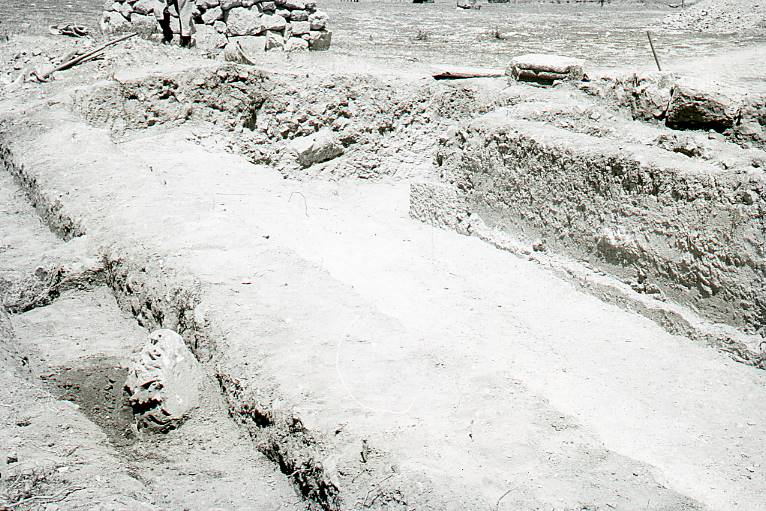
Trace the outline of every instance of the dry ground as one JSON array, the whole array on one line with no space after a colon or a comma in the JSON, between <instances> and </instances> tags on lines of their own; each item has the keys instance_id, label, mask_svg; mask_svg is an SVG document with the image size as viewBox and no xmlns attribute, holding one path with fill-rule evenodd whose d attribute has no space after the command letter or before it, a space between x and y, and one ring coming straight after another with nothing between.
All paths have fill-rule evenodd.
<instances>
[{"instance_id":1,"label":"dry ground","mask_svg":"<svg viewBox=\"0 0 766 511\"><path fill-rule=\"evenodd\" d=\"M136 42L127 50L65 74L51 84L31 85L4 98L3 162L0 269L23 289L43 285L9 321L16 334L4 336L5 365L2 401L8 456L1 471L7 501L40 504L56 500L60 508L261 509L323 508L328 509L762 509L766 482L764 373L684 337L670 334L652 321L587 294L529 259L501 251L482 241L423 225L407 217L409 178L428 176L437 127L460 114L462 102L421 123L418 94L449 98L454 92L429 83L424 66L381 67L374 62L294 57L287 73L275 70L276 56L263 66L277 84L332 89L344 79L359 83L357 103L363 113L365 96L385 89L388 103L408 115L427 144L414 152L410 135L365 139L338 164L300 172L275 155L276 168L252 163L226 142L227 130L198 119L132 130L136 112L91 113L72 97L116 98L98 92L120 80L151 80L154 74L178 75L213 63L175 51ZM193 420L165 438L133 437L119 401L120 372L152 327L172 327L182 332L210 375L207 404ZM341 170L382 153L381 172L359 181ZM492 106L499 85L480 83L472 105ZM35 276L37 267L70 277L68 285ZM29 194L43 220L68 241L46 231L18 188ZM26 473L42 474L42 484L18 493ZM37 262L44 253L60 258Z\"/></svg>"}]
</instances>

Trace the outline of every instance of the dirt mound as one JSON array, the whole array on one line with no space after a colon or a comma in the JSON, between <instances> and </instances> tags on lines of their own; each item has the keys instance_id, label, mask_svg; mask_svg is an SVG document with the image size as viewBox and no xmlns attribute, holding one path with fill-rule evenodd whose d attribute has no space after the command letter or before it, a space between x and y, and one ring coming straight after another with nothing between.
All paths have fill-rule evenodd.
<instances>
[{"instance_id":1,"label":"dirt mound","mask_svg":"<svg viewBox=\"0 0 766 511\"><path fill-rule=\"evenodd\" d=\"M665 18L662 23L663 28L718 33L730 33L745 30L753 30L766 31L766 2L759 0L705 0L697 4Z\"/></svg>"}]
</instances>

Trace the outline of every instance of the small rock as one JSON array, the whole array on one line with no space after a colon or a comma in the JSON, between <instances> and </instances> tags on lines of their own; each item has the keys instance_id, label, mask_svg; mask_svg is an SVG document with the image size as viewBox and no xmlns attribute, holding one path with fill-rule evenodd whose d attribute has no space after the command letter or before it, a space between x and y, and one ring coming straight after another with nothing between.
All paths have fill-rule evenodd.
<instances>
[{"instance_id":1,"label":"small rock","mask_svg":"<svg viewBox=\"0 0 766 511\"><path fill-rule=\"evenodd\" d=\"M266 42L266 50L269 51L275 49L282 49L284 46L284 39L283 35L279 32L273 31L267 31L266 34L267 41Z\"/></svg>"},{"instance_id":2,"label":"small rock","mask_svg":"<svg viewBox=\"0 0 766 511\"><path fill-rule=\"evenodd\" d=\"M298 161L303 167L308 167L312 165L330 160L343 154L343 148L336 140L334 133L329 128L324 128L311 135L294 139L290 145L291 151L295 153Z\"/></svg>"}]
</instances>

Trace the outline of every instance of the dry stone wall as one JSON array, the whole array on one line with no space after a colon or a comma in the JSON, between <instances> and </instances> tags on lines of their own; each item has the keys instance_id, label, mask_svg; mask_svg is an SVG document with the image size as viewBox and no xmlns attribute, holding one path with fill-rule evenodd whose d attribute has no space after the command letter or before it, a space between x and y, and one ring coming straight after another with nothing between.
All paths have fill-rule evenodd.
<instances>
[{"instance_id":1,"label":"dry stone wall","mask_svg":"<svg viewBox=\"0 0 766 511\"><path fill-rule=\"evenodd\" d=\"M198 46L204 49L226 49L227 59L241 60L242 56L275 49L288 51L307 50L326 50L330 47L332 34L328 29L328 16L317 8L316 2L304 0L195 0L193 17L196 31L194 36ZM102 32L109 33L136 31L148 37L160 32L154 12L165 8L165 2L160 0L107 0L101 22ZM171 8L171 28L178 34L180 25L175 9Z\"/></svg>"}]
</instances>

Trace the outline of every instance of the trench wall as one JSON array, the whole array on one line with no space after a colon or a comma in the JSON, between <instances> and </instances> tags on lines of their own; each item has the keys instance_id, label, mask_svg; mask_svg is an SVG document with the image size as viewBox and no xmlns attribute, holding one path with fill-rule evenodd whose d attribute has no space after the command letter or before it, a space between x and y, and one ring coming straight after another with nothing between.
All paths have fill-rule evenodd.
<instances>
[{"instance_id":1,"label":"trench wall","mask_svg":"<svg viewBox=\"0 0 766 511\"><path fill-rule=\"evenodd\" d=\"M644 146L634 147L533 122L509 119L501 114L490 114L474 121L442 140L437 156L443 182L435 186L412 187L411 213L415 217L470 233L480 225L504 232L535 245L536 249L568 254L632 283L641 291L688 305L708 319L737 327L748 333L763 331L766 320L766 180L760 169L734 172Z\"/></svg>"}]
</instances>

